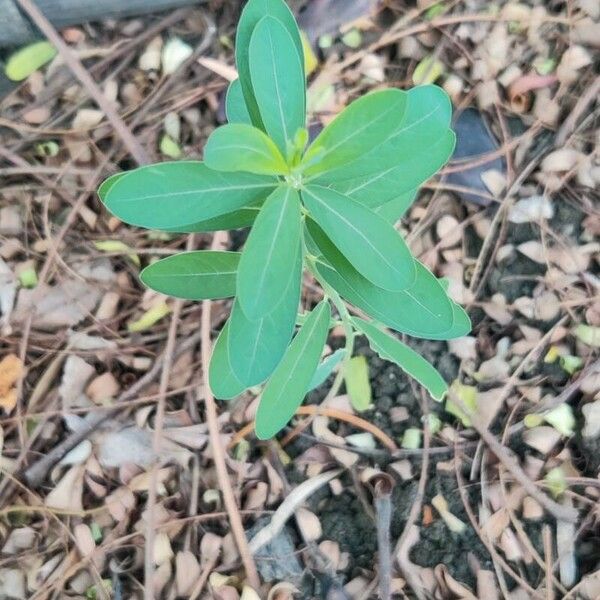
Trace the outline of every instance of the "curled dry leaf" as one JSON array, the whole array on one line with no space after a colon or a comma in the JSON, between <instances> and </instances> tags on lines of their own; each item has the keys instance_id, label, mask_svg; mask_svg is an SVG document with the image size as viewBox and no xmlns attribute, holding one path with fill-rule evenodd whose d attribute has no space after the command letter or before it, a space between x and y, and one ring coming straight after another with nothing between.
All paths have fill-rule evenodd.
<instances>
[{"instance_id":1,"label":"curled dry leaf","mask_svg":"<svg viewBox=\"0 0 600 600\"><path fill-rule=\"evenodd\" d=\"M305 501L318 489L327 483L342 472L340 468L316 476L303 482L291 491L272 517L269 524L258 532L250 541L250 549L254 554L263 546L275 537L284 526L287 521L300 505Z\"/></svg>"},{"instance_id":2,"label":"curled dry leaf","mask_svg":"<svg viewBox=\"0 0 600 600\"><path fill-rule=\"evenodd\" d=\"M322 534L322 529L320 519L312 512L304 507L300 507L296 511L295 515L297 524L301 532L303 539L307 542L313 542L319 539Z\"/></svg>"},{"instance_id":3,"label":"curled dry leaf","mask_svg":"<svg viewBox=\"0 0 600 600\"><path fill-rule=\"evenodd\" d=\"M443 597L457 597L462 599L460 600L477 600L476 596L465 586L460 583L450 575L448 569L445 565L439 564L434 569L434 574L438 584L440 592L443 594Z\"/></svg>"},{"instance_id":4,"label":"curled dry leaf","mask_svg":"<svg viewBox=\"0 0 600 600\"><path fill-rule=\"evenodd\" d=\"M297 595L301 593L299 589L292 584L287 582L279 582L272 587L268 593L267 600L293 600Z\"/></svg>"}]
</instances>

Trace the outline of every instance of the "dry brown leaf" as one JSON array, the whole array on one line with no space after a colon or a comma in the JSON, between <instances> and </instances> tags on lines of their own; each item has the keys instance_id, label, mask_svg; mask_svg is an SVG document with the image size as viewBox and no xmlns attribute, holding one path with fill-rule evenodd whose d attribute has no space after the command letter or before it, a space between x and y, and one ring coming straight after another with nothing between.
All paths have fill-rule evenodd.
<instances>
[{"instance_id":1,"label":"dry brown leaf","mask_svg":"<svg viewBox=\"0 0 600 600\"><path fill-rule=\"evenodd\" d=\"M201 574L200 566L194 554L189 551L179 551L176 556L175 565L175 578L177 593L178 596L189 596Z\"/></svg>"},{"instance_id":2,"label":"dry brown leaf","mask_svg":"<svg viewBox=\"0 0 600 600\"><path fill-rule=\"evenodd\" d=\"M542 506L534 498L527 496L523 499L523 503L522 514L524 519L533 520L537 520L541 519L544 515L544 511Z\"/></svg>"},{"instance_id":3,"label":"dry brown leaf","mask_svg":"<svg viewBox=\"0 0 600 600\"><path fill-rule=\"evenodd\" d=\"M499 591L499 587L495 578L494 572L483 569L479 569L476 574L477 582L477 596L479 600L500 600Z\"/></svg>"},{"instance_id":4,"label":"dry brown leaf","mask_svg":"<svg viewBox=\"0 0 600 600\"><path fill-rule=\"evenodd\" d=\"M125 486L121 486L109 495L106 498L105 503L111 515L116 522L120 522L126 519L128 515L136 506L136 500L133 491L129 488Z\"/></svg>"},{"instance_id":5,"label":"dry brown leaf","mask_svg":"<svg viewBox=\"0 0 600 600\"><path fill-rule=\"evenodd\" d=\"M89 557L94 553L96 546L90 529L85 523L79 523L74 528L73 533L77 548L82 557Z\"/></svg>"},{"instance_id":6,"label":"dry brown leaf","mask_svg":"<svg viewBox=\"0 0 600 600\"><path fill-rule=\"evenodd\" d=\"M81 512L83 509L82 497L83 493L83 484L85 469L85 465L76 465L70 468L61 479L45 498L45 505L50 508L70 512Z\"/></svg>"},{"instance_id":7,"label":"dry brown leaf","mask_svg":"<svg viewBox=\"0 0 600 600\"><path fill-rule=\"evenodd\" d=\"M70 354L65 362L62 379L59 388L59 394L62 401L63 411L68 412L75 407L80 407L89 406L90 402L84 392L86 385L89 380L96 372L94 367L89 364L78 355Z\"/></svg>"},{"instance_id":8,"label":"dry brown leaf","mask_svg":"<svg viewBox=\"0 0 600 600\"><path fill-rule=\"evenodd\" d=\"M21 569L0 569L0 597L12 600L26 600L25 574Z\"/></svg>"},{"instance_id":9,"label":"dry brown leaf","mask_svg":"<svg viewBox=\"0 0 600 600\"><path fill-rule=\"evenodd\" d=\"M544 455L548 455L560 440L561 435L557 430L549 426L539 426L525 431L523 435L523 440L525 444Z\"/></svg>"},{"instance_id":10,"label":"dry brown leaf","mask_svg":"<svg viewBox=\"0 0 600 600\"><path fill-rule=\"evenodd\" d=\"M157 566L155 571L153 580L154 588L154 597L159 598L163 597L162 592L171 579L172 575L172 564L170 560L166 560Z\"/></svg>"},{"instance_id":11,"label":"dry brown leaf","mask_svg":"<svg viewBox=\"0 0 600 600\"><path fill-rule=\"evenodd\" d=\"M443 597L451 597L453 596L462 600L477 600L473 593L465 586L452 577L445 565L439 564L434 569L434 574L440 588Z\"/></svg>"},{"instance_id":12,"label":"dry brown leaf","mask_svg":"<svg viewBox=\"0 0 600 600\"><path fill-rule=\"evenodd\" d=\"M206 568L216 563L220 555L223 544L223 538L208 531L202 538L200 544L200 560L202 568Z\"/></svg>"},{"instance_id":13,"label":"dry brown leaf","mask_svg":"<svg viewBox=\"0 0 600 600\"><path fill-rule=\"evenodd\" d=\"M61 328L74 326L86 317L95 307L99 299L100 292L97 286L93 286L79 280L68 280L63 282L58 286L52 286L40 285L34 289L21 289L18 294L17 303L13 316L14 321L19 323L25 320L30 312L34 311L34 327L45 330L53 330Z\"/></svg>"},{"instance_id":14,"label":"dry brown leaf","mask_svg":"<svg viewBox=\"0 0 600 600\"><path fill-rule=\"evenodd\" d=\"M157 532L155 536L153 550L153 559L156 566L160 565L166 562L170 562L174 555L168 535L163 532Z\"/></svg>"},{"instance_id":15,"label":"dry brown leaf","mask_svg":"<svg viewBox=\"0 0 600 600\"><path fill-rule=\"evenodd\" d=\"M24 369L22 361L14 354L7 354L0 362L0 406L8 413L14 409L17 399L15 386L24 374Z\"/></svg>"},{"instance_id":16,"label":"dry brown leaf","mask_svg":"<svg viewBox=\"0 0 600 600\"><path fill-rule=\"evenodd\" d=\"M112 373L108 372L96 377L91 381L86 389L86 394L91 400L97 404L103 404L108 402L116 397L120 390L120 384Z\"/></svg>"},{"instance_id":17,"label":"dry brown leaf","mask_svg":"<svg viewBox=\"0 0 600 600\"><path fill-rule=\"evenodd\" d=\"M300 507L295 514L297 524L301 532L303 539L307 542L312 542L318 540L322 534L322 529L320 519L312 512L304 507Z\"/></svg>"},{"instance_id":18,"label":"dry brown leaf","mask_svg":"<svg viewBox=\"0 0 600 600\"><path fill-rule=\"evenodd\" d=\"M2 548L2 553L9 555L18 554L25 550L30 550L33 546L37 536L35 530L30 527L20 527L12 530Z\"/></svg>"}]
</instances>

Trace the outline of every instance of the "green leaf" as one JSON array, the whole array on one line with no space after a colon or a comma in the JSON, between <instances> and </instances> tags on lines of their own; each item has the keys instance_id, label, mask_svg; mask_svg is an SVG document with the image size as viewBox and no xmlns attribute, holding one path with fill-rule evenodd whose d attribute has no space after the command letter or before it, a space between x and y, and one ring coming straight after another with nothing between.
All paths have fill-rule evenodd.
<instances>
[{"instance_id":1,"label":"green leaf","mask_svg":"<svg viewBox=\"0 0 600 600\"><path fill-rule=\"evenodd\" d=\"M393 224L403 217L406 212L413 202L419 190L413 189L399 195L374 209L375 212L381 216L387 221Z\"/></svg>"},{"instance_id":2,"label":"green leaf","mask_svg":"<svg viewBox=\"0 0 600 600\"><path fill-rule=\"evenodd\" d=\"M435 172L434 164L440 162L436 154L430 156L430 147L436 145L442 136L446 135L449 129L452 113L452 104L444 90L434 85L427 85L413 88L407 92L406 106L403 115L399 119L389 123L388 136L368 153L361 154L358 158L320 176L315 182L336 186L340 182L365 178L379 174L391 167L399 166L405 161L417 156L421 171L425 169L429 174L426 179ZM399 192L411 188L398 181L402 187Z\"/></svg>"},{"instance_id":3,"label":"green leaf","mask_svg":"<svg viewBox=\"0 0 600 600\"><path fill-rule=\"evenodd\" d=\"M371 347L382 359L391 361L397 364L403 371L416 380L427 389L433 398L440 402L448 391L448 386L437 370L427 361L412 349L395 338L385 333L363 319L357 318L352 318L352 322L356 329L365 335L368 339Z\"/></svg>"},{"instance_id":4,"label":"green leaf","mask_svg":"<svg viewBox=\"0 0 600 600\"><path fill-rule=\"evenodd\" d=\"M291 278L297 275L291 267L300 251L301 231L301 215L299 194L295 189L285 186L276 189L266 201L255 222L249 236L240 262L237 283L238 290L237 297L243 311L250 320L260 319L272 311L280 301L288 286Z\"/></svg>"},{"instance_id":5,"label":"green leaf","mask_svg":"<svg viewBox=\"0 0 600 600\"><path fill-rule=\"evenodd\" d=\"M309 385L307 393L321 386L328 378L339 364L343 361L346 356L347 352L345 348L341 348L325 358L317 368Z\"/></svg>"},{"instance_id":6,"label":"green leaf","mask_svg":"<svg viewBox=\"0 0 600 600\"><path fill-rule=\"evenodd\" d=\"M226 400L234 398L242 393L247 388L237 378L233 372L229 359L228 340L229 322L224 325L213 348L209 369L209 385L215 397L219 399Z\"/></svg>"},{"instance_id":7,"label":"green leaf","mask_svg":"<svg viewBox=\"0 0 600 600\"><path fill-rule=\"evenodd\" d=\"M359 412L367 410L372 407L372 394L369 377L369 370L366 358L363 356L355 356L350 359L344 371L344 375L345 383L352 407Z\"/></svg>"},{"instance_id":8,"label":"green leaf","mask_svg":"<svg viewBox=\"0 0 600 600\"><path fill-rule=\"evenodd\" d=\"M214 170L227 172L244 171L266 175L277 175L289 172L289 168L272 140L262 131L250 125L237 123L225 125L216 129L209 138L204 150L204 159L207 167Z\"/></svg>"},{"instance_id":9,"label":"green leaf","mask_svg":"<svg viewBox=\"0 0 600 600\"><path fill-rule=\"evenodd\" d=\"M411 289L398 292L390 292L377 287L360 275L312 220L308 219L306 225L312 239L318 246L324 258L316 263L316 269L321 277L347 300L387 326L412 336L430 339L451 339L465 335L470 331L471 326L468 318L462 309L451 302L442 286L435 276L419 262L415 260L417 276L414 284Z\"/></svg>"},{"instance_id":10,"label":"green leaf","mask_svg":"<svg viewBox=\"0 0 600 600\"><path fill-rule=\"evenodd\" d=\"M414 283L416 275L415 262L405 242L392 225L363 205L333 190L315 185L310 185L302 190L302 197L311 215L342 253L362 275L380 288L397 291L408 288Z\"/></svg>"},{"instance_id":11,"label":"green leaf","mask_svg":"<svg viewBox=\"0 0 600 600\"><path fill-rule=\"evenodd\" d=\"M422 59L416 66L412 77L414 86L417 86L425 84L432 84L444 74L446 70L445 65L433 55L429 55Z\"/></svg>"},{"instance_id":12,"label":"green leaf","mask_svg":"<svg viewBox=\"0 0 600 600\"><path fill-rule=\"evenodd\" d=\"M240 82L248 112L254 125L262 129L264 128L257 102L254 92L250 66L250 41L256 26L263 17L268 16L276 18L284 27L289 34L299 57L303 57L303 49L299 31L293 15L284 0L249 0L243 10L238 26L236 38L236 63ZM301 63L302 73L302 79L304 82L304 67Z\"/></svg>"},{"instance_id":13,"label":"green leaf","mask_svg":"<svg viewBox=\"0 0 600 600\"><path fill-rule=\"evenodd\" d=\"M123 177L129 173L126 171L124 172L120 172L110 176L101 183L97 191L99 198L104 202L108 193L115 183Z\"/></svg>"},{"instance_id":14,"label":"green leaf","mask_svg":"<svg viewBox=\"0 0 600 600\"><path fill-rule=\"evenodd\" d=\"M302 259L299 251L297 256L290 266L293 276L279 303L272 312L258 320L249 320L237 299L234 303L230 319L230 328L228 338L229 356L232 369L239 381L248 388L263 382L273 371L281 360L292 337L296 320L300 298Z\"/></svg>"},{"instance_id":15,"label":"green leaf","mask_svg":"<svg viewBox=\"0 0 600 600\"><path fill-rule=\"evenodd\" d=\"M250 226L254 221L258 215L265 199L262 199L256 203L242 208L227 214L215 217L207 220L173 229L162 229L174 233L182 233L205 232L227 230L243 228Z\"/></svg>"},{"instance_id":16,"label":"green leaf","mask_svg":"<svg viewBox=\"0 0 600 600\"><path fill-rule=\"evenodd\" d=\"M230 213L271 193L277 183L275 179L268 176L245 173L222 173L209 169L205 164L195 161L181 161L160 163L139 168L129 172L112 183L104 199L105 205L115 216L129 224L147 228L171 231L181 231L202 221Z\"/></svg>"},{"instance_id":17,"label":"green leaf","mask_svg":"<svg viewBox=\"0 0 600 600\"><path fill-rule=\"evenodd\" d=\"M249 62L253 89L265 129L286 158L293 147L295 135L298 130L305 127L306 115L305 82L302 60L303 54L298 51L291 36L282 22L275 18L267 16L261 19L252 33L249 50Z\"/></svg>"},{"instance_id":18,"label":"green leaf","mask_svg":"<svg viewBox=\"0 0 600 600\"><path fill-rule=\"evenodd\" d=\"M225 102L225 110L228 122L231 123L240 123L252 125L252 120L248 111L241 86L240 80L238 79L231 82L227 90Z\"/></svg>"},{"instance_id":19,"label":"green leaf","mask_svg":"<svg viewBox=\"0 0 600 600\"><path fill-rule=\"evenodd\" d=\"M342 165L363 156L371 150L379 145L390 136L390 129L394 128L396 123L402 121L407 101L407 93L397 89L388 89L370 93L354 101L339 114L317 137L308 149L303 162L306 166L305 172L307 176L315 175Z\"/></svg>"},{"instance_id":20,"label":"green leaf","mask_svg":"<svg viewBox=\"0 0 600 600\"><path fill-rule=\"evenodd\" d=\"M237 252L197 251L191 251L170 256L154 263L145 268L140 274L140 278L144 284L156 291L167 295L190 300L218 299L231 297L235 295L237 270L241 254Z\"/></svg>"},{"instance_id":21,"label":"green leaf","mask_svg":"<svg viewBox=\"0 0 600 600\"><path fill-rule=\"evenodd\" d=\"M282 360L265 387L261 397L256 417L256 434L259 439L269 439L277 434L293 416L300 405L307 391L318 364L327 336L331 314L329 303L325 299L310 314L289 347Z\"/></svg>"},{"instance_id":22,"label":"green leaf","mask_svg":"<svg viewBox=\"0 0 600 600\"><path fill-rule=\"evenodd\" d=\"M397 162L393 165L370 175L357 177L333 184L333 188L350 197L372 208L379 207L393 200L402 194L415 190L441 168L448 160L452 154L455 144L455 134L448 129L439 132L438 140L426 145L419 142L409 143L396 149L395 154Z\"/></svg>"},{"instance_id":23,"label":"green leaf","mask_svg":"<svg viewBox=\"0 0 600 600\"><path fill-rule=\"evenodd\" d=\"M466 335L472 330L472 325L469 317L464 308L455 302L451 301L453 313L452 317L453 323L451 328L444 332L443 337L429 338L432 339L455 339Z\"/></svg>"},{"instance_id":24,"label":"green leaf","mask_svg":"<svg viewBox=\"0 0 600 600\"><path fill-rule=\"evenodd\" d=\"M13 81L21 81L27 78L31 74L47 63L55 57L57 53L56 49L49 41L38 41L22 48L13 53L7 60L5 68L5 73L7 78Z\"/></svg>"}]
</instances>

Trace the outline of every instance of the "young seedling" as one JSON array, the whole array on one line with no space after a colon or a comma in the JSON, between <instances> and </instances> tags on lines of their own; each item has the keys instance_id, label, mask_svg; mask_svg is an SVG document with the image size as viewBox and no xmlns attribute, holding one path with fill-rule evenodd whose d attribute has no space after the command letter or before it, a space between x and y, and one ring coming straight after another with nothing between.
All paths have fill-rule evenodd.
<instances>
[{"instance_id":1,"label":"young seedling","mask_svg":"<svg viewBox=\"0 0 600 600\"><path fill-rule=\"evenodd\" d=\"M236 63L240 78L230 84L225 102L229 123L213 131L204 150L204 161L166 162L115 175L102 184L98 193L108 209L127 224L170 232L201 232L251 227L243 252L188 251L151 263L139 277L150 289L188 300L234 298L231 314L216 342L209 370L210 387L217 398L232 399L251 387L264 384L256 418L256 434L261 440L274 436L291 420L309 390L322 383L341 361L350 359L355 335L365 335L375 353L397 364L440 401L448 386L432 365L385 329L432 340L447 340L468 334L471 322L463 309L449 298L442 283L415 258L394 226L409 207L419 186L449 160L456 139L450 128L451 104L442 89L429 85L408 90L386 89L372 92L352 102L309 145L306 124L306 86L302 42L294 17L283 0L249 0L242 14L236 38ZM325 298L309 312L298 315L303 275L306 270L321 285ZM340 322L346 330L346 348L319 363L330 327ZM371 318L351 317L346 302ZM332 320L331 304L338 314Z\"/></svg>"}]
</instances>

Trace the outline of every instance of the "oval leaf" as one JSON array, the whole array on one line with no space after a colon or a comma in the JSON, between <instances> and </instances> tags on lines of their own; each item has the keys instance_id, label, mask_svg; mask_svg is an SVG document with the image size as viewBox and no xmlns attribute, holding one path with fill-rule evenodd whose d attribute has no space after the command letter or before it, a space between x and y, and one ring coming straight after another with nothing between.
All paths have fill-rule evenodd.
<instances>
[{"instance_id":1,"label":"oval leaf","mask_svg":"<svg viewBox=\"0 0 600 600\"><path fill-rule=\"evenodd\" d=\"M15 81L21 81L25 79L35 71L50 61L56 56L57 52L56 48L49 41L38 41L22 48L11 55L7 60L5 68L5 73L8 79Z\"/></svg>"},{"instance_id":2,"label":"oval leaf","mask_svg":"<svg viewBox=\"0 0 600 600\"><path fill-rule=\"evenodd\" d=\"M264 200L261 199L258 203L244 207L235 211L200 222L171 229L162 228L163 230L176 233L208 232L244 228L252 225L259 213Z\"/></svg>"},{"instance_id":3,"label":"oval leaf","mask_svg":"<svg viewBox=\"0 0 600 600\"><path fill-rule=\"evenodd\" d=\"M128 224L146 228L175 231L221 215L227 214L270 194L278 182L272 177L247 173L223 173L212 170L202 163L194 160L162 163L139 168L129 172L114 182L107 191L104 200L106 207L116 216Z\"/></svg>"},{"instance_id":4,"label":"oval leaf","mask_svg":"<svg viewBox=\"0 0 600 600\"><path fill-rule=\"evenodd\" d=\"M308 391L307 393L317 388L323 384L333 372L339 364L343 361L346 356L347 352L345 348L340 348L332 354L325 358L317 368L309 385Z\"/></svg>"},{"instance_id":5,"label":"oval leaf","mask_svg":"<svg viewBox=\"0 0 600 600\"><path fill-rule=\"evenodd\" d=\"M209 384L212 392L216 398L224 400L232 399L241 394L247 388L241 384L233 372L229 359L228 338L229 323L226 323L219 335L213 349L209 369Z\"/></svg>"},{"instance_id":6,"label":"oval leaf","mask_svg":"<svg viewBox=\"0 0 600 600\"><path fill-rule=\"evenodd\" d=\"M448 390L448 386L437 370L427 361L415 351L395 338L385 333L363 319L353 317L352 321L355 328L367 337L371 347L382 359L394 362L406 373L426 388L435 400L441 401L444 397Z\"/></svg>"},{"instance_id":7,"label":"oval leaf","mask_svg":"<svg viewBox=\"0 0 600 600\"><path fill-rule=\"evenodd\" d=\"M98 188L97 193L100 199L104 202L109 191L115 183L127 174L127 172L119 172L109 177L102 182Z\"/></svg>"},{"instance_id":8,"label":"oval leaf","mask_svg":"<svg viewBox=\"0 0 600 600\"><path fill-rule=\"evenodd\" d=\"M416 274L415 262L406 244L398 232L384 219L361 204L333 190L319 186L309 185L302 192L302 197L311 215L341 252L362 275L381 288L396 291L411 287L415 280Z\"/></svg>"},{"instance_id":9,"label":"oval leaf","mask_svg":"<svg viewBox=\"0 0 600 600\"><path fill-rule=\"evenodd\" d=\"M192 300L219 299L235 296L237 270L241 254L237 252L197 251L191 251L178 254L160 260L146 267L140 274L140 278L145 285L161 293L179 298Z\"/></svg>"},{"instance_id":10,"label":"oval leaf","mask_svg":"<svg viewBox=\"0 0 600 600\"><path fill-rule=\"evenodd\" d=\"M307 226L310 236L321 252L323 257L322 261L316 263L316 269L325 281L350 302L387 326L405 334L430 339L451 339L465 335L471 330L468 318L454 321L454 308L443 287L433 274L420 263L415 261L417 274L416 281L410 290L391 292L378 288L358 273L314 222L308 218Z\"/></svg>"},{"instance_id":11,"label":"oval leaf","mask_svg":"<svg viewBox=\"0 0 600 600\"><path fill-rule=\"evenodd\" d=\"M358 412L365 411L372 407L372 393L369 376L369 369L367 361L363 355L352 357L344 370L344 378L347 392L349 396L352 407Z\"/></svg>"},{"instance_id":12,"label":"oval leaf","mask_svg":"<svg viewBox=\"0 0 600 600\"><path fill-rule=\"evenodd\" d=\"M286 351L294 330L300 297L302 262L299 252L291 269L294 274L280 302L272 312L258 320L250 320L243 311L238 300L234 303L230 319L230 328L228 338L229 356L232 369L239 381L247 387L262 383L274 370Z\"/></svg>"},{"instance_id":13,"label":"oval leaf","mask_svg":"<svg viewBox=\"0 0 600 600\"><path fill-rule=\"evenodd\" d=\"M270 439L283 428L296 412L309 388L311 380L316 370L328 334L331 312L328 301L322 301L310 314L289 347L284 357L265 387L261 397L256 416L256 434L259 439Z\"/></svg>"},{"instance_id":14,"label":"oval leaf","mask_svg":"<svg viewBox=\"0 0 600 600\"><path fill-rule=\"evenodd\" d=\"M289 172L289 168L272 140L262 131L250 125L242 124L229 124L218 128L210 135L204 150L204 158L206 166L214 170L227 172L244 171L266 175L277 175Z\"/></svg>"},{"instance_id":15,"label":"oval leaf","mask_svg":"<svg viewBox=\"0 0 600 600\"><path fill-rule=\"evenodd\" d=\"M269 15L281 22L289 34L299 57L304 55L299 31L293 15L286 3L282 0L249 0L242 11L236 35L236 65L238 70L240 82L248 111L255 127L264 128L254 93L250 71L249 49L251 37L256 26L262 18ZM304 81L304 69L302 64L302 76Z\"/></svg>"},{"instance_id":16,"label":"oval leaf","mask_svg":"<svg viewBox=\"0 0 600 600\"><path fill-rule=\"evenodd\" d=\"M393 224L402 218L415 199L418 191L416 188L403 193L395 197L383 204L373 210L387 221Z\"/></svg>"},{"instance_id":17,"label":"oval leaf","mask_svg":"<svg viewBox=\"0 0 600 600\"><path fill-rule=\"evenodd\" d=\"M317 137L308 149L303 162L306 166L305 173L309 176L324 172L361 157L380 144L390 136L390 130L402 121L407 101L407 93L397 89L388 89L370 93L354 101L339 114Z\"/></svg>"},{"instance_id":18,"label":"oval leaf","mask_svg":"<svg viewBox=\"0 0 600 600\"><path fill-rule=\"evenodd\" d=\"M411 143L398 149L396 153L397 163L369 176L361 176L341 182L332 184L333 188L350 197L368 206L374 208L382 206L403 194L417 188L439 170L448 160L452 154L455 144L455 135L451 130L440 131L436 141L427 145L425 142Z\"/></svg>"},{"instance_id":19,"label":"oval leaf","mask_svg":"<svg viewBox=\"0 0 600 600\"><path fill-rule=\"evenodd\" d=\"M288 187L280 187L267 199L256 220L248 238L240 263L237 283L238 291L237 296L242 309L250 320L257 320L271 312L279 303L289 284L290 278L297 275L291 267L300 251L301 225L300 199L297 191Z\"/></svg>"},{"instance_id":20,"label":"oval leaf","mask_svg":"<svg viewBox=\"0 0 600 600\"><path fill-rule=\"evenodd\" d=\"M426 178L436 171L429 163L439 161L438 154L443 151L442 147L430 156L430 147L437 144L441 137L448 135L452 113L452 104L444 90L434 85L427 85L413 88L407 92L405 110L401 119L390 124L388 136L368 153L364 153L354 160L322 174L315 182L336 186L338 182L362 179L377 175L391 167L397 166L414 156L425 163L418 168L429 173ZM402 185L404 190L409 189L399 180L397 185Z\"/></svg>"},{"instance_id":21,"label":"oval leaf","mask_svg":"<svg viewBox=\"0 0 600 600\"><path fill-rule=\"evenodd\" d=\"M265 130L286 157L293 150L294 140L297 131L305 126L306 113L305 104L305 82L301 55L296 48L291 36L285 27L278 19L268 16L260 20L252 34L249 51L249 62L253 89Z\"/></svg>"},{"instance_id":22,"label":"oval leaf","mask_svg":"<svg viewBox=\"0 0 600 600\"><path fill-rule=\"evenodd\" d=\"M252 125L252 120L248 111L241 86L240 80L238 79L231 82L227 90L225 102L225 110L228 122L231 123L239 123Z\"/></svg>"}]
</instances>

